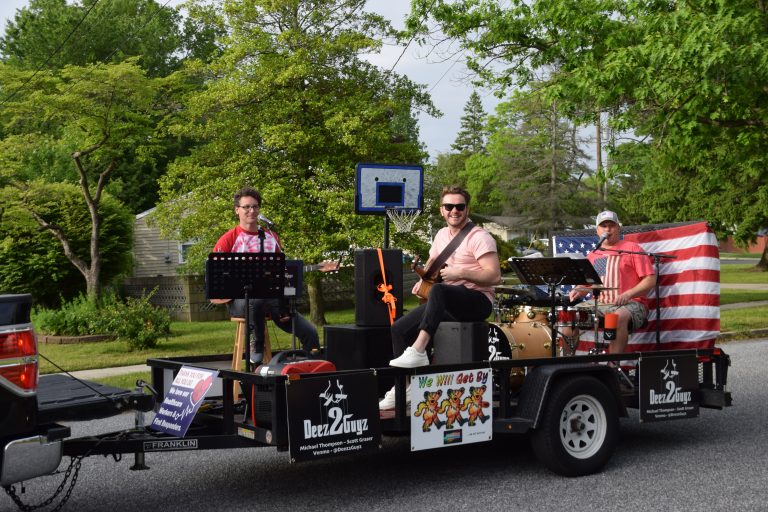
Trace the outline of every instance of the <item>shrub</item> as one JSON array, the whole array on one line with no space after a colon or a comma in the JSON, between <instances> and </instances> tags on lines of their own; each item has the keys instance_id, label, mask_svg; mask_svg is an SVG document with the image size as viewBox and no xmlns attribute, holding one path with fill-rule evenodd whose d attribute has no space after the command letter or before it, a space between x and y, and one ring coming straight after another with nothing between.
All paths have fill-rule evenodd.
<instances>
[{"instance_id":1,"label":"shrub","mask_svg":"<svg viewBox=\"0 0 768 512\"><path fill-rule=\"evenodd\" d=\"M106 334L115 336L126 341L131 349L142 349L156 347L158 338L170 335L170 316L166 311L156 308L150 302L151 294L137 299L133 297L123 301L113 294L106 295L97 303L89 301L86 297L80 296L63 304L59 310L36 308L33 314L34 325L39 332L46 334L72 336L78 336L94 334Z\"/></svg>"},{"instance_id":2,"label":"shrub","mask_svg":"<svg viewBox=\"0 0 768 512\"><path fill-rule=\"evenodd\" d=\"M140 298L129 298L124 302L114 302L103 309L103 316L107 332L127 341L132 349L143 349L156 347L159 337L167 337L170 333L170 315L165 311L155 307L150 303L151 294Z\"/></svg>"}]
</instances>

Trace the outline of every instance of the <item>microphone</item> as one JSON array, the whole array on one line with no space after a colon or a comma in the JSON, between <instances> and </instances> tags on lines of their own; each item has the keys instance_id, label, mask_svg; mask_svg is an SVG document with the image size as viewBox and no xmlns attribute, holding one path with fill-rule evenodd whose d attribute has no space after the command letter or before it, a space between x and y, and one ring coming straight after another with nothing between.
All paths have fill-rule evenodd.
<instances>
[{"instance_id":1,"label":"microphone","mask_svg":"<svg viewBox=\"0 0 768 512\"><path fill-rule=\"evenodd\" d=\"M271 230L274 226L274 223L263 215L259 213L258 217L258 221L259 221L266 225L267 228Z\"/></svg>"},{"instance_id":2,"label":"microphone","mask_svg":"<svg viewBox=\"0 0 768 512\"><path fill-rule=\"evenodd\" d=\"M599 241L593 251L595 251L599 250L602 245L609 235L607 233L603 233L600 237Z\"/></svg>"}]
</instances>

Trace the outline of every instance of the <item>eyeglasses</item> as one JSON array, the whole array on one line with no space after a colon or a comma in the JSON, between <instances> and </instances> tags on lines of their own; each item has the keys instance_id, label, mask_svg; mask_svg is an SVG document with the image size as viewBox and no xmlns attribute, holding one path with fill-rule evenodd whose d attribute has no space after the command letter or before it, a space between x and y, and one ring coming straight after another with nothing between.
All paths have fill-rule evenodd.
<instances>
[{"instance_id":1,"label":"eyeglasses","mask_svg":"<svg viewBox=\"0 0 768 512\"><path fill-rule=\"evenodd\" d=\"M254 211L260 209L260 205L253 204L255 205L238 205L238 207L243 209L247 211Z\"/></svg>"},{"instance_id":2,"label":"eyeglasses","mask_svg":"<svg viewBox=\"0 0 768 512\"><path fill-rule=\"evenodd\" d=\"M457 211L464 211L466 207L466 203L453 204L447 203L445 203L441 205L446 211L451 212L455 207Z\"/></svg>"}]
</instances>

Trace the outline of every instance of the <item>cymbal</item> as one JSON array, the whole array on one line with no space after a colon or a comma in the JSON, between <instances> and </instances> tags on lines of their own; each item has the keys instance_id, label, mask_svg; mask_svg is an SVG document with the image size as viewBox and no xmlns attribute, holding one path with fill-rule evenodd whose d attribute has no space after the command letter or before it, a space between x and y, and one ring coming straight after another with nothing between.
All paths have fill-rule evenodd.
<instances>
[{"instance_id":1,"label":"cymbal","mask_svg":"<svg viewBox=\"0 0 768 512\"><path fill-rule=\"evenodd\" d=\"M603 291L604 290L618 290L618 288L616 287L608 287L601 285L594 285L596 286L588 287L575 287L574 290L578 292L591 292L597 290Z\"/></svg>"},{"instance_id":2,"label":"cymbal","mask_svg":"<svg viewBox=\"0 0 768 512\"><path fill-rule=\"evenodd\" d=\"M508 285L502 284L493 286L495 293L506 293L519 294L523 294L526 292L518 288L513 288L515 287Z\"/></svg>"}]
</instances>

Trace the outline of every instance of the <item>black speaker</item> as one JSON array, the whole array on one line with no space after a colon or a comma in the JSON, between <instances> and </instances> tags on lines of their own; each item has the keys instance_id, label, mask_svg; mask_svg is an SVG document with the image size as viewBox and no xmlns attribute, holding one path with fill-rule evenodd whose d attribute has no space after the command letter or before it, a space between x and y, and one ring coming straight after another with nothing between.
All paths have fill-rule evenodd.
<instances>
[{"instance_id":1,"label":"black speaker","mask_svg":"<svg viewBox=\"0 0 768 512\"><path fill-rule=\"evenodd\" d=\"M440 323L433 339L433 364L453 364L489 360L488 339L489 325L485 322L448 322L444 321Z\"/></svg>"},{"instance_id":2,"label":"black speaker","mask_svg":"<svg viewBox=\"0 0 768 512\"><path fill-rule=\"evenodd\" d=\"M373 248L355 251L355 323L359 326L390 326L388 307L382 300L383 294L376 288L383 282L380 262L377 251ZM403 285L403 274L402 251L398 249L382 249L383 258L387 284L392 285L391 293L396 299L396 318L402 317Z\"/></svg>"},{"instance_id":3,"label":"black speaker","mask_svg":"<svg viewBox=\"0 0 768 512\"><path fill-rule=\"evenodd\" d=\"M346 324L324 326L325 348L325 358L335 364L337 370L349 370L387 367L393 357L391 336L389 326L383 327L365 327Z\"/></svg>"}]
</instances>

